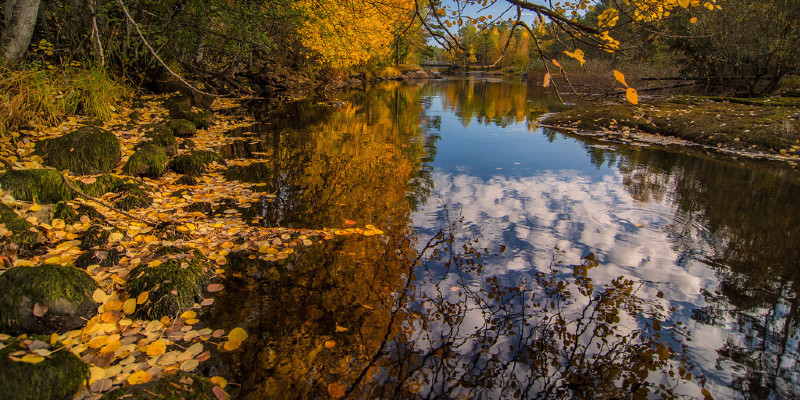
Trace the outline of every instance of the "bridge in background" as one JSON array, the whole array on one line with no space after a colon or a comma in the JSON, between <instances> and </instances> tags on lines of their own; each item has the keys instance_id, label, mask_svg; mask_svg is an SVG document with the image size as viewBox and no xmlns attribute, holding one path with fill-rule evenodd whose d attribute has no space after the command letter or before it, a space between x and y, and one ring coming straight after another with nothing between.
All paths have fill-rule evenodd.
<instances>
[{"instance_id":1,"label":"bridge in background","mask_svg":"<svg viewBox=\"0 0 800 400\"><path fill-rule=\"evenodd\" d=\"M420 63L420 67L425 68L456 68L460 66L456 64L451 62L443 61L424 61Z\"/></svg>"}]
</instances>

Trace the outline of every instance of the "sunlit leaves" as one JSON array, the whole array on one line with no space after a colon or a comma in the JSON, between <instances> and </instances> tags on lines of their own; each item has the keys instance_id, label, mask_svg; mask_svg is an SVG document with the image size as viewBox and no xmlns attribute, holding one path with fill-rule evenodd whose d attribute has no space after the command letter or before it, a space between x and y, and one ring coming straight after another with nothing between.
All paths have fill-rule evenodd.
<instances>
[{"instance_id":1,"label":"sunlit leaves","mask_svg":"<svg viewBox=\"0 0 800 400\"><path fill-rule=\"evenodd\" d=\"M637 91L633 88L628 87L626 91L626 98L630 103L635 105L638 104L638 95Z\"/></svg>"},{"instance_id":2,"label":"sunlit leaves","mask_svg":"<svg viewBox=\"0 0 800 400\"><path fill-rule=\"evenodd\" d=\"M128 377L127 382L128 384L133 385L145 383L149 382L152 378L152 375L145 371L140 370L133 373Z\"/></svg>"},{"instance_id":3,"label":"sunlit leaves","mask_svg":"<svg viewBox=\"0 0 800 400\"><path fill-rule=\"evenodd\" d=\"M577 49L572 52L568 51L564 51L565 54L570 57L580 62L581 65L585 64L584 53L581 49Z\"/></svg>"}]
</instances>

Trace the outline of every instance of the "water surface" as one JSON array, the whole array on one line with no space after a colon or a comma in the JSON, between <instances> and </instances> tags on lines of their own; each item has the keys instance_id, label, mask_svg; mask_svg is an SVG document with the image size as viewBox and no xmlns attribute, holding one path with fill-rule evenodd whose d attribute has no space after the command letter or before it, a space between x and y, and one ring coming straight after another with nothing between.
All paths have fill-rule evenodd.
<instances>
[{"instance_id":1,"label":"water surface","mask_svg":"<svg viewBox=\"0 0 800 400\"><path fill-rule=\"evenodd\" d=\"M790 398L798 396L798 333L796 285L800 264L800 179L795 171L776 165L728 158L696 149L610 145L537 127L539 115L565 107L552 96L526 84L475 79L384 85L338 95L342 103L302 102L256 110L260 122L229 155L261 158L266 167L258 176L278 198L263 209L264 224L304 229L374 225L387 232L383 237L341 237L315 245L278 264L233 258L231 268L237 271L210 315L216 325L244 326L251 335L242 353L212 368L240 385L234 394L242 398L601 398L678 396L728 398Z\"/></svg>"}]
</instances>

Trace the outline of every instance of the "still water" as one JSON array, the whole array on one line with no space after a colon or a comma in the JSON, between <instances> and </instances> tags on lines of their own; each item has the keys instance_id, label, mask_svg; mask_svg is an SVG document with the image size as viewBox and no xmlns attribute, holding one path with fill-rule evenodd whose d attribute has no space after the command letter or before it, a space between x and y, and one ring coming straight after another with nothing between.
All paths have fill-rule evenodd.
<instances>
[{"instance_id":1,"label":"still water","mask_svg":"<svg viewBox=\"0 0 800 400\"><path fill-rule=\"evenodd\" d=\"M231 390L237 398L644 398L677 397L702 398L794 398L799 396L797 281L800 264L800 174L783 166L728 158L695 149L610 144L556 132L536 125L541 114L565 108L552 96L519 82L475 79L409 84L393 83L337 95L337 102L303 102L254 108L257 126L229 133L242 139L221 150L230 157L259 160L237 178L261 182L278 197L262 205L263 224L303 229L363 227L371 223L386 232L381 237L343 236L305 248L292 259L268 264L232 255L229 265L234 273L210 314L213 326L243 326L251 334L241 353L226 356L209 370L239 384Z\"/></svg>"}]
</instances>

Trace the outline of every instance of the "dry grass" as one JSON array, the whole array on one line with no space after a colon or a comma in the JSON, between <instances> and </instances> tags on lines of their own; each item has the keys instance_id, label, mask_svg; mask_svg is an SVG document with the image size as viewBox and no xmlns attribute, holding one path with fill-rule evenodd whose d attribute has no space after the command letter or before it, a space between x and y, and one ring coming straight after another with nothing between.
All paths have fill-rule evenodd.
<instances>
[{"instance_id":1,"label":"dry grass","mask_svg":"<svg viewBox=\"0 0 800 400\"><path fill-rule=\"evenodd\" d=\"M113 115L114 105L131 92L123 86L113 81L102 69L72 69L56 70L34 69L19 71L6 70L0 72L0 136L5 137L9 132L28 127L55 125L66 117L74 115L84 115L106 121Z\"/></svg>"}]
</instances>

